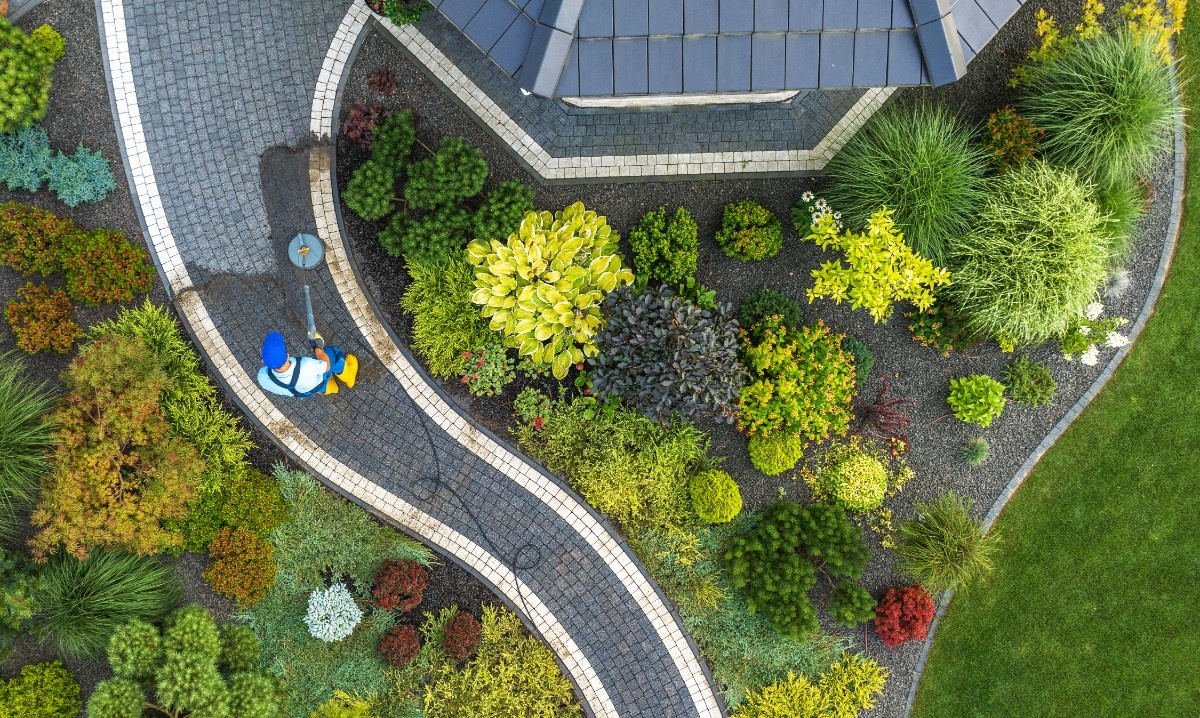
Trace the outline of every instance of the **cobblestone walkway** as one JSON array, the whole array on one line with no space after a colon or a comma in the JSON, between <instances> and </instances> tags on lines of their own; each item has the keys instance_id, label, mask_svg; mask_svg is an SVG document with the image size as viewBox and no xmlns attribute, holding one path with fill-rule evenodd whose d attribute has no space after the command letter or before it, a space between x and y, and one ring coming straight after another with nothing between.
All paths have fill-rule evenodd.
<instances>
[{"instance_id":1,"label":"cobblestone walkway","mask_svg":"<svg viewBox=\"0 0 1200 718\"><path fill-rule=\"evenodd\" d=\"M310 130L329 135L338 89L355 42L371 15L361 3L321 1L247 5L101 0L98 5L114 112L129 178L158 265L180 311L221 380L254 420L288 452L335 488L438 548L487 582L551 646L592 716L720 716L722 711L703 663L660 593L607 523L558 481L468 421L421 375L376 317L353 272L338 226L327 143L309 144ZM267 395L254 384L260 337L277 328L297 343L304 335L300 280L310 283L322 333L364 361L359 386L333 397L302 401ZM298 231L317 232L330 248L325 266L301 278L283 256L284 241Z\"/></svg>"}]
</instances>

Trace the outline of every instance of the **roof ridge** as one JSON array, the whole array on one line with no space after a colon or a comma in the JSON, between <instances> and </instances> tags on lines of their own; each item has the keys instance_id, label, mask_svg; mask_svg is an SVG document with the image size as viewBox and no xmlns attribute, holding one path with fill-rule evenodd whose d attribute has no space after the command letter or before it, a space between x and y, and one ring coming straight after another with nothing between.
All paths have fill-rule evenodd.
<instances>
[{"instance_id":1,"label":"roof ridge","mask_svg":"<svg viewBox=\"0 0 1200 718\"><path fill-rule=\"evenodd\" d=\"M543 97L552 97L568 60L576 29L585 0L545 0L538 18L521 68L516 78L519 85L524 91Z\"/></svg>"}]
</instances>

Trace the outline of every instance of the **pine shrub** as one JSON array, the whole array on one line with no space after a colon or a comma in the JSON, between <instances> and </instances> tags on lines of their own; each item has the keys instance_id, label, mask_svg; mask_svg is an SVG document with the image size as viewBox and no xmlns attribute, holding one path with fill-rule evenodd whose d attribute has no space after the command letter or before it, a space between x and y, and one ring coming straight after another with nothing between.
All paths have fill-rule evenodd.
<instances>
[{"instance_id":1,"label":"pine shrub","mask_svg":"<svg viewBox=\"0 0 1200 718\"><path fill-rule=\"evenodd\" d=\"M66 40L50 24L42 24L30 33L30 37L51 61L55 62L65 55Z\"/></svg>"},{"instance_id":2,"label":"pine shrub","mask_svg":"<svg viewBox=\"0 0 1200 718\"><path fill-rule=\"evenodd\" d=\"M409 611L414 609L421 603L428 580L428 571L416 561L389 559L383 562L376 571L372 589L372 597L379 608L386 610L396 609L402 611Z\"/></svg>"},{"instance_id":3,"label":"pine shrub","mask_svg":"<svg viewBox=\"0 0 1200 718\"><path fill-rule=\"evenodd\" d=\"M831 596L829 611L837 625L847 629L853 629L862 623L872 619L875 615L876 601L864 587L854 581L844 580L837 584Z\"/></svg>"},{"instance_id":4,"label":"pine shrub","mask_svg":"<svg viewBox=\"0 0 1200 718\"><path fill-rule=\"evenodd\" d=\"M778 218L769 210L754 201L747 199L726 205L723 210L721 225L716 234L717 243L728 256L745 261L766 259L775 256L782 248L782 226Z\"/></svg>"},{"instance_id":5,"label":"pine shrub","mask_svg":"<svg viewBox=\"0 0 1200 718\"><path fill-rule=\"evenodd\" d=\"M817 568L831 575L858 579L865 568L870 552L858 528L851 522L843 508L836 505L813 503L802 508L798 514L796 533L803 551Z\"/></svg>"},{"instance_id":6,"label":"pine shrub","mask_svg":"<svg viewBox=\"0 0 1200 718\"><path fill-rule=\"evenodd\" d=\"M918 503L916 517L901 526L899 543L896 550L902 570L935 591L964 587L988 574L992 569L992 558L997 547L998 534L985 532L982 521L970 516L972 501L949 492L930 503Z\"/></svg>"},{"instance_id":7,"label":"pine shrub","mask_svg":"<svg viewBox=\"0 0 1200 718\"><path fill-rule=\"evenodd\" d=\"M888 588L876 607L875 612L874 625L877 633L886 647L895 648L910 640L925 640L928 628L936 612L936 607L932 597L921 584L914 586Z\"/></svg>"},{"instance_id":8,"label":"pine shrub","mask_svg":"<svg viewBox=\"0 0 1200 718\"><path fill-rule=\"evenodd\" d=\"M749 438L748 449L752 465L764 474L771 476L781 474L792 469L803 456L805 441L797 435L780 432L767 435L754 435Z\"/></svg>"},{"instance_id":9,"label":"pine shrub","mask_svg":"<svg viewBox=\"0 0 1200 718\"><path fill-rule=\"evenodd\" d=\"M4 102L0 104L0 133L13 132L41 119L46 114L53 64L53 59L42 48L38 42L13 25L6 19L0 17L0 87L4 88Z\"/></svg>"},{"instance_id":10,"label":"pine shrub","mask_svg":"<svg viewBox=\"0 0 1200 718\"><path fill-rule=\"evenodd\" d=\"M688 211L680 206L669 219L664 208L660 208L642 217L629 233L635 271L639 276L669 284L681 282L695 274L698 257L698 228Z\"/></svg>"},{"instance_id":11,"label":"pine shrub","mask_svg":"<svg viewBox=\"0 0 1200 718\"><path fill-rule=\"evenodd\" d=\"M64 244L62 250L62 265L66 272L67 292L71 298L91 306L103 303L129 301L137 294L149 292L153 285L155 270L145 249L139 244L131 243L122 231L97 229L74 234Z\"/></svg>"},{"instance_id":12,"label":"pine shrub","mask_svg":"<svg viewBox=\"0 0 1200 718\"><path fill-rule=\"evenodd\" d=\"M22 189L31 192L36 192L42 187L50 173L54 162L54 154L51 149L48 136L44 129L38 125L30 126L0 134L0 178L10 190Z\"/></svg>"},{"instance_id":13,"label":"pine shrub","mask_svg":"<svg viewBox=\"0 0 1200 718\"><path fill-rule=\"evenodd\" d=\"M378 233L378 239L390 256L403 256L408 264L417 263L432 264L459 254L468 241L468 234L471 223L471 214L464 209L456 206L444 206L415 218L406 212L401 211L394 214L386 227Z\"/></svg>"},{"instance_id":14,"label":"pine shrub","mask_svg":"<svg viewBox=\"0 0 1200 718\"><path fill-rule=\"evenodd\" d=\"M503 240L518 230L522 219L526 213L534 210L534 188L514 179L501 183L491 190L472 217L471 228L473 238L487 241L492 239Z\"/></svg>"},{"instance_id":15,"label":"pine shrub","mask_svg":"<svg viewBox=\"0 0 1200 718\"><path fill-rule=\"evenodd\" d=\"M457 137L444 137L435 156L412 163L408 169L408 178L404 188L404 196L411 209L430 210L456 203L464 199L477 195L482 189L488 173L488 167L481 151Z\"/></svg>"},{"instance_id":16,"label":"pine shrub","mask_svg":"<svg viewBox=\"0 0 1200 718\"><path fill-rule=\"evenodd\" d=\"M478 649L482 640L482 632L480 624L471 613L460 611L445 624L442 646L448 656L455 661L461 663L469 659Z\"/></svg>"},{"instance_id":17,"label":"pine shrub","mask_svg":"<svg viewBox=\"0 0 1200 718\"><path fill-rule=\"evenodd\" d=\"M1011 361L1005 369L1004 378L1005 391L1012 400L1032 406L1041 406L1051 404L1057 389L1057 384L1048 366L1030 359L1026 356L1018 356Z\"/></svg>"},{"instance_id":18,"label":"pine shrub","mask_svg":"<svg viewBox=\"0 0 1200 718\"><path fill-rule=\"evenodd\" d=\"M116 677L140 681L152 678L156 667L163 657L162 637L159 628L143 620L132 620L117 628L108 641L107 654L109 666Z\"/></svg>"},{"instance_id":19,"label":"pine shrub","mask_svg":"<svg viewBox=\"0 0 1200 718\"><path fill-rule=\"evenodd\" d=\"M751 292L743 299L739 308L739 322L742 328L749 330L757 326L767 317L779 315L782 326L794 329L804 326L803 314L799 304L785 294L764 286Z\"/></svg>"},{"instance_id":20,"label":"pine shrub","mask_svg":"<svg viewBox=\"0 0 1200 718\"><path fill-rule=\"evenodd\" d=\"M254 669L261 657L261 645L253 630L248 626L230 623L220 627L221 650L218 664L233 672L248 671Z\"/></svg>"},{"instance_id":21,"label":"pine shrub","mask_svg":"<svg viewBox=\"0 0 1200 718\"><path fill-rule=\"evenodd\" d=\"M782 633L799 640L818 630L816 611L807 593L817 582L814 567L801 552L802 509L792 502L776 501L760 516L757 526L746 535L733 537L729 542L725 555L731 583L744 592L750 613L761 613Z\"/></svg>"},{"instance_id":22,"label":"pine shrub","mask_svg":"<svg viewBox=\"0 0 1200 718\"><path fill-rule=\"evenodd\" d=\"M381 220L394 210L393 201L395 197L396 171L379 160L369 159L356 169L341 196L346 205L363 219L369 221Z\"/></svg>"},{"instance_id":23,"label":"pine shrub","mask_svg":"<svg viewBox=\"0 0 1200 718\"><path fill-rule=\"evenodd\" d=\"M689 485L693 506L701 520L707 523L725 523L731 520L741 512L743 503L738 485L727 472L715 469L698 472L690 481Z\"/></svg>"},{"instance_id":24,"label":"pine shrub","mask_svg":"<svg viewBox=\"0 0 1200 718\"><path fill-rule=\"evenodd\" d=\"M372 134L371 151L371 159L390 171L396 176L402 170L410 155L412 146L415 141L415 129L413 115L409 109L397 110L376 123Z\"/></svg>"},{"instance_id":25,"label":"pine shrub","mask_svg":"<svg viewBox=\"0 0 1200 718\"><path fill-rule=\"evenodd\" d=\"M49 348L60 354L68 353L76 340L82 335L82 330L75 318L70 299L63 290L51 291L48 285L29 283L17 291L19 299L10 301L5 308L5 317L16 338L18 348L32 354Z\"/></svg>"},{"instance_id":26,"label":"pine shrub","mask_svg":"<svg viewBox=\"0 0 1200 718\"><path fill-rule=\"evenodd\" d=\"M242 609L252 606L264 597L275 581L274 547L247 528L235 528L225 527L218 532L208 548L211 562L203 575L215 592L234 598Z\"/></svg>"}]
</instances>

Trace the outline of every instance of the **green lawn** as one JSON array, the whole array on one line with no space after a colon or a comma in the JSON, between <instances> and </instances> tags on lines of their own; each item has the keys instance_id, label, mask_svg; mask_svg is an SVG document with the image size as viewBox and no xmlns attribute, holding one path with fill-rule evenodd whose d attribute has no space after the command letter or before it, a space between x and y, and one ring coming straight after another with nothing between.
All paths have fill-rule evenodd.
<instances>
[{"instance_id":1,"label":"green lawn","mask_svg":"<svg viewBox=\"0 0 1200 718\"><path fill-rule=\"evenodd\" d=\"M1179 247L1155 316L1108 387L1043 460L1006 509L998 525L1004 539L992 579L956 597L937 634L913 714L918 718L1103 716L1200 717L1200 437L1200 153L1195 146L1187 161L1189 182ZM1186 22L1181 44L1189 108L1197 108L1200 92L1200 16Z\"/></svg>"}]
</instances>

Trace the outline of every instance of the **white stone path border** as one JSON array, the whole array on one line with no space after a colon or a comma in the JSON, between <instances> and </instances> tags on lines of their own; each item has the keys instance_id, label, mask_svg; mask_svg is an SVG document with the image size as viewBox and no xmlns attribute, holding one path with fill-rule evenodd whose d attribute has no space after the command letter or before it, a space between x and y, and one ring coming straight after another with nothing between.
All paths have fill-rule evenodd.
<instances>
[{"instance_id":1,"label":"white stone path border","mask_svg":"<svg viewBox=\"0 0 1200 718\"><path fill-rule=\"evenodd\" d=\"M890 96L896 87L870 88L811 150L793 150L680 153L569 157L553 157L413 25L399 26L367 9L373 17L467 109L542 178L549 181L589 179L671 178L694 176L741 175L760 173L818 172ZM355 7L362 5L362 0L356 0Z\"/></svg>"},{"instance_id":2,"label":"white stone path border","mask_svg":"<svg viewBox=\"0 0 1200 718\"><path fill-rule=\"evenodd\" d=\"M283 447L332 484L470 566L514 604L527 607L529 620L561 661L593 714L603 718L619 716L595 670L561 623L529 587L493 555L458 532L349 468L315 443L277 409L238 362L213 323L179 253L160 198L142 124L134 82L122 0L98 0L118 134L126 157L126 170L162 275L200 346L231 391ZM476 454L531 492L579 531L626 586L657 631L674 660L702 718L719 718L721 712L711 685L682 630L638 566L596 519L567 492L514 454L482 434L447 405L406 360L371 310L353 273L338 228L328 153L314 150L312 171L314 210L320 234L330 249L326 259L341 295L368 343L413 398L439 425ZM320 135L329 136L338 87L354 43L372 14L360 0L350 8L324 61L313 104L313 129Z\"/></svg>"},{"instance_id":3,"label":"white stone path border","mask_svg":"<svg viewBox=\"0 0 1200 718\"><path fill-rule=\"evenodd\" d=\"M637 602L670 654L693 701L698 716L717 718L722 713L708 678L685 633L638 565L605 527L575 497L528 462L482 432L448 404L428 383L401 352L370 306L367 296L360 286L345 247L339 223L330 152L316 147L310 154L310 175L314 214L318 234L327 247L326 262L347 309L372 350L421 409L449 435L549 507L584 538L611 569ZM317 138L331 139L339 85L345 76L353 49L373 14L362 0L356 0L340 25L324 61L314 97L310 129Z\"/></svg>"}]
</instances>

